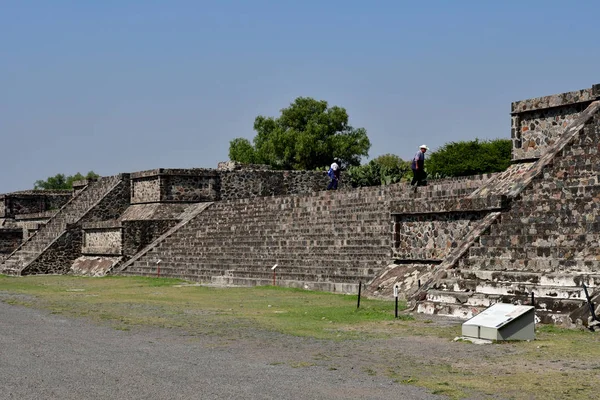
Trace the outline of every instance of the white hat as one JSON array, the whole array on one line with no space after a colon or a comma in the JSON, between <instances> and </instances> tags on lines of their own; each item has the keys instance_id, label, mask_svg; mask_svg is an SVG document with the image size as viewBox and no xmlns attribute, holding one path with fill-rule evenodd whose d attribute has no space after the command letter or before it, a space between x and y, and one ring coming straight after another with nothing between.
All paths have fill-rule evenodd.
<instances>
[{"instance_id":1,"label":"white hat","mask_svg":"<svg viewBox=\"0 0 600 400\"><path fill-rule=\"evenodd\" d=\"M423 149L429 150L429 148L424 144L419 147L420 149L425 148Z\"/></svg>"}]
</instances>

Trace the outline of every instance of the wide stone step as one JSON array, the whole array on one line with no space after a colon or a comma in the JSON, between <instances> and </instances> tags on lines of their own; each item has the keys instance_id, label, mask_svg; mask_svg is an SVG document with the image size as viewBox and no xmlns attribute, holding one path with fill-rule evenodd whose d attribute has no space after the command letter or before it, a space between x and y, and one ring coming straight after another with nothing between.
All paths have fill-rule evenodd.
<instances>
[{"instance_id":1,"label":"wide stone step","mask_svg":"<svg viewBox=\"0 0 600 400\"><path fill-rule=\"evenodd\" d=\"M418 313L433 315L437 315L462 319L467 320L478 314L488 307L473 306L456 303L442 303L426 300L418 303L417 308ZM535 315L536 323L551 324L569 324L570 320L567 313L554 313L551 311L540 309L535 309Z\"/></svg>"},{"instance_id":2,"label":"wide stone step","mask_svg":"<svg viewBox=\"0 0 600 400\"><path fill-rule=\"evenodd\" d=\"M426 300L433 302L451 304L460 304L469 307L489 307L497 303L507 303L514 304L531 305L532 296L516 295L503 295L482 293L464 292L460 292L437 290L431 290L427 292ZM561 299L550 297L542 297L534 296L533 303L536 311L549 311L555 314L568 314L578 309L585 303L585 299Z\"/></svg>"},{"instance_id":3,"label":"wide stone step","mask_svg":"<svg viewBox=\"0 0 600 400\"><path fill-rule=\"evenodd\" d=\"M488 307L463 305L458 303L444 303L424 300L417 304L417 313L432 315L438 315L448 317L459 318L465 320L469 319L480 313Z\"/></svg>"},{"instance_id":4,"label":"wide stone step","mask_svg":"<svg viewBox=\"0 0 600 400\"><path fill-rule=\"evenodd\" d=\"M326 261L338 259L342 257L350 259L356 262L368 262L372 260L378 260L382 258L389 258L390 251L387 249L359 253L351 251L338 250L334 247L327 248L327 251L316 251L304 248L295 250L285 249L275 249L267 247L257 247L246 251L234 249L226 251L220 251L217 249L180 249L166 250L157 256L161 258L171 258L185 260L192 262L200 262L212 260L228 260L232 259L261 260L270 260L283 258L287 258L291 254L295 254L295 257L299 257L307 259L316 259Z\"/></svg>"},{"instance_id":5,"label":"wide stone step","mask_svg":"<svg viewBox=\"0 0 600 400\"><path fill-rule=\"evenodd\" d=\"M526 259L508 259L484 257L468 257L459 260L458 265L459 269L487 270L502 271L513 271L517 270L522 271L559 273L597 273L600 269L600 261L596 260L569 260L548 258Z\"/></svg>"},{"instance_id":6,"label":"wide stone step","mask_svg":"<svg viewBox=\"0 0 600 400\"><path fill-rule=\"evenodd\" d=\"M273 276L272 272L262 272L223 270L185 269L166 267L161 267L159 272L155 269L131 267L121 273L122 275L131 276L165 277L184 279L200 282L219 282L222 284L241 284L240 281L259 281L263 284L272 284L273 280ZM367 282L370 277L364 276L355 276L346 274L338 276L325 276L306 273L286 273L277 274L275 280L278 285L284 281L305 282L305 285L314 286L323 283L343 283L357 286L359 282Z\"/></svg>"},{"instance_id":7,"label":"wide stone step","mask_svg":"<svg viewBox=\"0 0 600 400\"><path fill-rule=\"evenodd\" d=\"M479 238L479 245L493 247L512 247L516 246L529 247L576 247L586 246L590 243L600 243L600 233L574 234L568 234L554 233L552 234L530 234L526 235L510 234L504 234L484 235Z\"/></svg>"},{"instance_id":8,"label":"wide stone step","mask_svg":"<svg viewBox=\"0 0 600 400\"><path fill-rule=\"evenodd\" d=\"M441 281L437 287L438 290L448 290L456 292L471 292L494 295L513 296L529 296L533 292L536 297L546 297L560 299L585 299L585 294L582 287L570 286L550 286L527 283L518 283L476 280L456 279L447 279Z\"/></svg>"},{"instance_id":9,"label":"wide stone step","mask_svg":"<svg viewBox=\"0 0 600 400\"><path fill-rule=\"evenodd\" d=\"M525 259L529 260L541 258L547 258L565 260L596 260L600 259L600 243L582 243L577 246L570 246L566 247L560 246L541 246L537 247L533 246L517 247L493 247L489 246L473 247L469 248L469 257L488 257L498 259Z\"/></svg>"},{"instance_id":10,"label":"wide stone step","mask_svg":"<svg viewBox=\"0 0 600 400\"><path fill-rule=\"evenodd\" d=\"M542 273L519 271L498 271L476 270L453 270L453 276L459 279L472 280L478 280L490 282L507 283L515 283L534 284L546 286L554 286L581 287L582 283L594 290L594 288L600 287L600 274L584 274L562 273Z\"/></svg>"},{"instance_id":11,"label":"wide stone step","mask_svg":"<svg viewBox=\"0 0 600 400\"><path fill-rule=\"evenodd\" d=\"M563 223L576 225L596 222L600 222L600 213L591 213L587 215L577 210L565 211L555 213L550 211L536 212L532 210L523 209L521 215L517 215L513 212L509 212L502 215L498 224L517 224L536 225L555 224L555 226L561 226Z\"/></svg>"},{"instance_id":12,"label":"wide stone step","mask_svg":"<svg viewBox=\"0 0 600 400\"><path fill-rule=\"evenodd\" d=\"M566 232L573 235L584 234L592 234L600 232L600 221L598 222L593 221L589 222L583 221L574 223L562 222L560 225L560 232L556 223L532 223L524 224L520 222L510 223L504 222L492 225L490 229L490 235L494 236L513 235L531 235L544 234L548 235L559 234L562 232Z\"/></svg>"},{"instance_id":13,"label":"wide stone step","mask_svg":"<svg viewBox=\"0 0 600 400\"><path fill-rule=\"evenodd\" d=\"M182 262L172 262L166 261L159 264L153 263L146 264L142 263L135 263L127 269L131 271L136 270L145 270L156 271L158 266L161 272L168 273L173 273L188 272L192 274L206 274L221 275L235 272L243 275L254 274L261 275L266 274L270 276L272 272L271 266L261 265L257 267L246 264L219 263L213 262L202 264L190 264ZM358 276L370 276L374 274L376 269L370 268L352 267L342 268L298 266L280 265L276 272L279 274L304 274L330 276L355 275Z\"/></svg>"}]
</instances>

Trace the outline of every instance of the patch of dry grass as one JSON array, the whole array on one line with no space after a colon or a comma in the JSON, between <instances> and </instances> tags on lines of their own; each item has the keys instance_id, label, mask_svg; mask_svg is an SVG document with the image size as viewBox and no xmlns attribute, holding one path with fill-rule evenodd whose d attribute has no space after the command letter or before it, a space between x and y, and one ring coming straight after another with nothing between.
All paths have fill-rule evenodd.
<instances>
[{"instance_id":1,"label":"patch of dry grass","mask_svg":"<svg viewBox=\"0 0 600 400\"><path fill-rule=\"evenodd\" d=\"M273 332L322 340L323 347L302 359L285 362L298 368L321 365L333 371L354 362L365 375L387 376L399 383L417 385L451 398L578 399L595 398L600 391L600 333L566 330L553 327L538 327L536 341L503 343L481 347L467 342L452 342L453 338L460 335L460 325L443 325L425 318L394 318L393 302L362 299L360 309L356 310L356 297L273 287L241 288L220 288L196 286L170 279L109 277L105 278L89 278L65 276L37 276L17 278L0 276L0 300L10 304L46 309L54 313L110 324L116 329L127 330L145 326L180 329L195 337L218 337L222 346L240 339L253 339L257 332Z\"/></svg>"}]
</instances>

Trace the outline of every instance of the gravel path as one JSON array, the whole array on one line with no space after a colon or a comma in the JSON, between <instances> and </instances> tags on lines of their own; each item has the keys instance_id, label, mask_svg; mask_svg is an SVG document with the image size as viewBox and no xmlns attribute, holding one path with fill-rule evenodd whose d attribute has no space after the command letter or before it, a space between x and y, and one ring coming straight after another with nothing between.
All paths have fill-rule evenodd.
<instances>
[{"instance_id":1,"label":"gravel path","mask_svg":"<svg viewBox=\"0 0 600 400\"><path fill-rule=\"evenodd\" d=\"M215 337L191 336L175 330L159 329L135 329L131 331L119 331L107 326L95 325L79 319L68 319L42 311L0 303L0 399L287 399L443 399L417 387L401 385L381 376L370 376L356 364L360 357L360 349L341 348L339 344L331 343L323 348L323 342L268 333L259 338L231 340ZM321 354L325 362L306 363L307 355Z\"/></svg>"}]
</instances>

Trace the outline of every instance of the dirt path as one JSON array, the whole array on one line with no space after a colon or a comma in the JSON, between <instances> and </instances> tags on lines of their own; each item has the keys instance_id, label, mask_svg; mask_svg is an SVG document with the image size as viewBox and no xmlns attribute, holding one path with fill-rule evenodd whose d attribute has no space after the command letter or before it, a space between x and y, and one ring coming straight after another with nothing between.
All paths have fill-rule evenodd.
<instances>
[{"instance_id":1,"label":"dirt path","mask_svg":"<svg viewBox=\"0 0 600 400\"><path fill-rule=\"evenodd\" d=\"M384 399L442 399L422 389L393 382L390 378L364 369L384 361L372 359L378 355L366 349L372 345L363 342L343 343L297 338L265 332L251 332L242 336L226 332L222 335L210 336L187 335L178 330L140 328L129 331L119 331L107 326L100 326L78 319L69 319L42 311L0 303L0 375L2 379L1 399L212 399ZM382 345L403 348L411 343L400 341Z\"/></svg>"}]
</instances>

